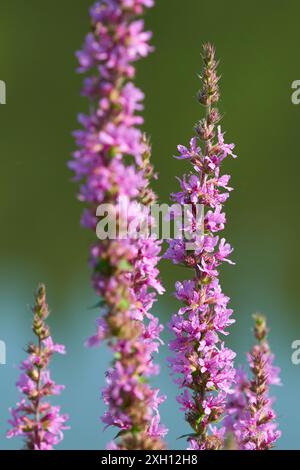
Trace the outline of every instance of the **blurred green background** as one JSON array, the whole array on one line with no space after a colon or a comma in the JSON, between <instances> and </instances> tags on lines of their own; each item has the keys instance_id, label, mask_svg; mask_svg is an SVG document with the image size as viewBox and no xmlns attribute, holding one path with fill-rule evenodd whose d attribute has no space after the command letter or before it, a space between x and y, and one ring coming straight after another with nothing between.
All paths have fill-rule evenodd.
<instances>
[{"instance_id":1,"label":"blurred green background","mask_svg":"<svg viewBox=\"0 0 300 470\"><path fill-rule=\"evenodd\" d=\"M251 344L251 313L261 311L267 315L271 328L271 344L282 371L283 386L274 390L282 435L278 447L284 449L300 448L299 435L300 410L299 406L300 368L291 363L291 342L300 337L299 294L300 229L299 208L299 140L300 106L291 104L291 83L300 77L300 66L298 46L300 5L299 0L278 0L242 2L237 0L207 2L199 0L157 0L157 5L146 17L147 27L154 32L155 54L138 64L137 84L146 92L145 128L152 138L153 160L160 177L155 186L162 202L167 202L169 194L178 187L175 178L188 168L186 164L173 159L177 143L188 143L195 122L203 112L194 99L199 86L196 74L200 69L200 45L208 40L216 45L220 64L222 95L220 110L225 113L223 123L228 141L236 143L237 160L227 160L225 171L232 173L232 184L235 189L227 206L228 222L225 235L234 247L235 267L225 266L222 271L223 289L231 297L237 323L233 326L229 344L239 352L237 362L242 362ZM0 79L7 83L7 104L0 107L0 207L1 221L0 244L0 338L7 344L7 366L0 366L0 449L19 448L21 442L5 440L9 407L18 399L14 384L18 375L17 365L24 356L23 348L30 338L30 305L34 288L40 280L47 284L49 303L53 312L51 323L54 339L67 345L68 355L55 360L53 374L59 383L65 383L67 387L60 400L64 411L70 413L72 430L66 433L61 449L102 449L115 431L104 431L99 417L103 411L100 390L110 358L105 347L91 351L83 348L83 341L93 330L97 312L88 308L96 302L89 284L87 254L92 235L80 228L79 219L83 208L74 196L77 190L66 165L74 146L71 130L77 128L76 113L86 110L86 101L79 96L82 78L75 74L76 62L74 53L81 45L89 26L88 7L91 3L85 0L55 0L50 2L11 0L1 0L0 33ZM185 442L176 438L187 430L175 398L177 390L169 377L165 361L167 346L161 354L162 374L156 381L170 398L162 408L162 419L169 428L168 442L171 448L185 448ZM172 298L174 282L182 274L165 260L160 268L167 292L154 309L166 325L177 304Z\"/></svg>"}]
</instances>

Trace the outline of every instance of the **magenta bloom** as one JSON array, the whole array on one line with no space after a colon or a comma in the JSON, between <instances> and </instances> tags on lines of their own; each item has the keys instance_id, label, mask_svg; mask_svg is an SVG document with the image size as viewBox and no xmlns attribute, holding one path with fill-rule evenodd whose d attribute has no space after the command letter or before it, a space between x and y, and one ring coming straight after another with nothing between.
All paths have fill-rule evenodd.
<instances>
[{"instance_id":1,"label":"magenta bloom","mask_svg":"<svg viewBox=\"0 0 300 470\"><path fill-rule=\"evenodd\" d=\"M96 211L101 204L110 204L119 221L127 218L129 223L135 220L135 231L139 231L148 218L137 204L150 205L156 197L149 187L149 181L154 174L150 162L150 146L138 127L144 122L139 112L143 110L143 94L131 81L135 74L134 62L147 55L153 48L148 44L152 33L144 31L144 22L135 15L143 14L144 8L153 6L153 0L103 0L95 3L90 12L92 29L86 38L83 48L77 54L79 62L79 72L89 72L90 76L84 80L83 93L91 102L89 115L78 116L83 129L74 133L78 149L74 154L70 166L77 180L81 182L79 197L86 205L81 224L95 232L97 224ZM117 235L94 243L91 249L90 259L93 285L99 298L100 317L97 323L97 331L88 341L89 347L107 339L114 358L111 368L107 373L107 385L102 395L108 409L103 418L105 425L118 427L120 438L111 446L121 449L160 449L164 447L163 437L167 430L159 424L160 419L158 407L164 398L148 384L148 379L159 371L151 356L158 350L160 342L159 336L162 328L150 311L158 293L163 292L157 267L161 247L159 241L152 238L121 237Z\"/></svg>"},{"instance_id":2,"label":"magenta bloom","mask_svg":"<svg viewBox=\"0 0 300 470\"><path fill-rule=\"evenodd\" d=\"M219 126L215 140L216 126L220 119L218 110L212 106L219 100L218 78L216 72L215 50L208 44L203 47L204 68L201 76L203 88L198 96L199 102L205 106L207 116L195 126L196 136L192 138L189 147L178 146L179 155L175 158L189 160L194 171L180 179L181 191L172 195L172 199L179 204L188 205L190 214L182 230L182 238L170 241L165 257L191 270L192 279L176 283L176 298L184 304L172 318L170 327L175 338L171 341L170 348L174 354L169 360L175 380L182 392L178 398L181 408L192 428L192 432L188 438L190 449L218 449L223 446L224 430L213 426L223 418L227 397L233 384L235 372L233 366L234 352L225 346L223 337L228 334L227 329L233 322L231 318L232 310L228 308L229 298L222 293L219 281L219 266L225 261L232 264L229 258L233 248L217 234L224 229L226 221L223 205L232 189L228 186L230 175L221 175L221 165L227 156L235 157L232 144L226 144ZM204 214L201 221L197 218L197 206L204 208Z\"/></svg>"},{"instance_id":3,"label":"magenta bloom","mask_svg":"<svg viewBox=\"0 0 300 470\"><path fill-rule=\"evenodd\" d=\"M25 438L26 448L30 450L51 450L63 440L63 431L69 429L66 425L69 416L60 413L60 407L51 405L48 400L49 397L60 394L64 386L55 384L50 375L49 364L54 353L65 354L65 350L64 346L53 343L48 327L45 322L45 320L49 314L48 307L46 303L46 295L45 288L42 284L38 289L35 298L33 327L33 331L38 339L38 344L30 343L27 349L28 357L21 365L21 375L16 385L23 397L13 410L11 408L11 418L9 421L11 427L6 436L10 438L17 436L21 436Z\"/></svg>"},{"instance_id":4,"label":"magenta bloom","mask_svg":"<svg viewBox=\"0 0 300 470\"><path fill-rule=\"evenodd\" d=\"M268 331L265 318L260 315L256 315L254 334L258 342L247 356L250 369L253 377L249 380L245 371L240 368L237 372L237 380L233 395L230 395L227 408L228 415L225 421L226 429L228 435L233 435L236 447L243 450L268 450L272 448L281 434L276 423L276 415L272 407L274 399L269 397L269 390L271 385L280 385L279 369L273 365L274 358L267 341L267 335Z\"/></svg>"}]
</instances>

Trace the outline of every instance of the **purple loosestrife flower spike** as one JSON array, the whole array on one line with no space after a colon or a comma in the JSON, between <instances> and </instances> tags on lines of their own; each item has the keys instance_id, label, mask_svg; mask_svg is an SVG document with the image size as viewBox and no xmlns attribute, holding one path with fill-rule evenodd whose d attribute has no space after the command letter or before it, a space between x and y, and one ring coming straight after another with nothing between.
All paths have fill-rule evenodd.
<instances>
[{"instance_id":1,"label":"purple loosestrife flower spike","mask_svg":"<svg viewBox=\"0 0 300 470\"><path fill-rule=\"evenodd\" d=\"M228 435L232 435L238 449L247 450L268 450L272 448L281 434L277 428L276 415L272 407L274 399L269 397L269 393L270 385L280 385L279 368L273 366L274 356L271 352L267 339L268 330L265 317L256 314L254 317L255 324L254 333L257 342L247 356L250 369L252 373L252 379L248 379L246 372L241 369L237 370L237 379L234 394L230 396L228 403L228 415L225 421Z\"/></svg>"},{"instance_id":2,"label":"purple loosestrife flower spike","mask_svg":"<svg viewBox=\"0 0 300 470\"><path fill-rule=\"evenodd\" d=\"M60 407L51 405L48 401L49 397L60 394L65 387L57 384L50 378L49 364L54 353L65 354L65 346L54 343L50 335L50 331L45 321L49 314L48 307L46 303L46 291L44 285L40 285L37 290L33 310L34 315L33 322L33 331L38 340L37 344L30 343L27 349L28 357L21 365L21 374L19 380L16 385L23 396L15 408L10 410L11 414L11 418L9 421L11 427L6 436L10 438L17 436L25 437L26 449L31 450L51 450L63 440L63 431L69 428L64 424L68 421L68 416L60 413Z\"/></svg>"},{"instance_id":3,"label":"purple loosestrife flower spike","mask_svg":"<svg viewBox=\"0 0 300 470\"><path fill-rule=\"evenodd\" d=\"M170 241L165 257L192 270L193 278L176 284L176 297L185 305L172 317L170 328L175 337L171 342L170 349L175 355L169 359L175 381L182 390L178 400L193 431L188 438L190 449L205 450L217 450L223 446L224 429L215 426L224 414L227 395L230 391L234 378L233 360L235 356L234 352L225 347L222 336L227 334L227 328L235 321L231 319L232 310L226 307L230 299L222 293L218 277L218 268L223 261L233 264L228 258L232 250L231 246L222 238L217 235L224 227L226 220L222 207L232 188L228 187L229 175L221 175L220 168L223 161L228 155L235 157L232 152L234 145L224 143L223 134L219 126L216 134L216 126L220 119L219 113L215 106L219 98L219 91L215 51L212 45L206 43L203 47L203 70L201 76L202 88L198 95L198 101L206 108L206 116L195 127L196 136L190 141L190 147L178 146L179 156L176 158L189 160L195 171L180 179L181 191L172 195L173 201L189 207L189 216L185 222L182 238ZM200 221L197 216L197 205L204 207L203 229L199 230Z\"/></svg>"},{"instance_id":4,"label":"purple loosestrife flower spike","mask_svg":"<svg viewBox=\"0 0 300 470\"><path fill-rule=\"evenodd\" d=\"M153 0L102 0L95 3L90 12L92 29L86 38L83 48L78 52L79 72L90 72L91 76L84 81L83 94L90 99L90 114L78 117L83 128L75 133L78 149L74 154L70 166L81 185L79 197L87 206L82 219L82 224L95 232L97 227L96 210L100 204L109 204L119 221L123 221L125 213L129 224L134 219L139 230L145 222L151 222L137 203L150 204L157 198L149 186L149 179L154 176L150 161L150 145L138 127L144 122L139 113L143 108L143 94L131 81L135 74L134 62L147 55L153 48L148 44L152 33L144 31L143 21L136 15L141 15L145 8L153 6ZM99 298L100 317L97 323L97 331L88 341L89 346L97 345L106 339L115 359L107 373L107 385L103 393L103 399L108 408L102 419L106 426L115 426L119 430L117 439L109 446L119 449L161 449L165 446L163 440L166 429L160 425L159 406L164 399L157 390L150 387L147 379L158 372L158 367L153 363L152 356L158 349L162 327L150 311L158 293L165 291L158 278L159 273L157 266L161 247L160 242L152 238L116 237L99 241L92 246L90 257L93 285Z\"/></svg>"}]
</instances>

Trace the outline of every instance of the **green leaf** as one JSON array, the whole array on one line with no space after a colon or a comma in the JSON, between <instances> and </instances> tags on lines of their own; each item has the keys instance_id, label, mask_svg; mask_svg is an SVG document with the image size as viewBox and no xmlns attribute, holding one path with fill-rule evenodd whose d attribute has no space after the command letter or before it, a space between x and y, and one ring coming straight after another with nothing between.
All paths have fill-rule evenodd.
<instances>
[{"instance_id":1,"label":"green leaf","mask_svg":"<svg viewBox=\"0 0 300 470\"><path fill-rule=\"evenodd\" d=\"M133 270L133 266L125 259L121 260L121 261L118 266L119 270L124 271L132 272L131 271Z\"/></svg>"},{"instance_id":2,"label":"green leaf","mask_svg":"<svg viewBox=\"0 0 300 470\"><path fill-rule=\"evenodd\" d=\"M199 435L195 433L188 433L190 434L185 434L178 437L177 440L185 438L191 438L196 437Z\"/></svg>"},{"instance_id":3,"label":"green leaf","mask_svg":"<svg viewBox=\"0 0 300 470\"><path fill-rule=\"evenodd\" d=\"M118 439L117 438L125 435L129 433L129 430L122 430L118 432L114 438L114 439Z\"/></svg>"},{"instance_id":4,"label":"green leaf","mask_svg":"<svg viewBox=\"0 0 300 470\"><path fill-rule=\"evenodd\" d=\"M95 271L101 273L105 274L109 274L111 271L111 267L108 260L102 259L96 264Z\"/></svg>"},{"instance_id":5,"label":"green leaf","mask_svg":"<svg viewBox=\"0 0 300 470\"><path fill-rule=\"evenodd\" d=\"M132 434L138 434L140 432L140 428L138 426L134 425L131 429L132 430L130 430Z\"/></svg>"},{"instance_id":6,"label":"green leaf","mask_svg":"<svg viewBox=\"0 0 300 470\"><path fill-rule=\"evenodd\" d=\"M109 158L111 158L111 159L117 156L117 155L119 151L117 147L112 147L111 149L110 147L108 154Z\"/></svg>"},{"instance_id":7,"label":"green leaf","mask_svg":"<svg viewBox=\"0 0 300 470\"><path fill-rule=\"evenodd\" d=\"M88 310L91 310L96 309L100 307L103 307L106 303L105 299L104 298L100 298L98 302L94 305L90 307L88 307Z\"/></svg>"},{"instance_id":8,"label":"green leaf","mask_svg":"<svg viewBox=\"0 0 300 470\"><path fill-rule=\"evenodd\" d=\"M198 417L196 421L197 424L201 424L202 421L205 416L205 413L204 413Z\"/></svg>"},{"instance_id":9,"label":"green leaf","mask_svg":"<svg viewBox=\"0 0 300 470\"><path fill-rule=\"evenodd\" d=\"M143 383L141 384L145 383L148 383L148 381L146 377L140 376L138 379L139 383Z\"/></svg>"},{"instance_id":10,"label":"green leaf","mask_svg":"<svg viewBox=\"0 0 300 470\"><path fill-rule=\"evenodd\" d=\"M127 300L129 299L121 299L121 300L117 306L117 308L123 311L125 311L129 309L130 305L129 301Z\"/></svg>"}]
</instances>

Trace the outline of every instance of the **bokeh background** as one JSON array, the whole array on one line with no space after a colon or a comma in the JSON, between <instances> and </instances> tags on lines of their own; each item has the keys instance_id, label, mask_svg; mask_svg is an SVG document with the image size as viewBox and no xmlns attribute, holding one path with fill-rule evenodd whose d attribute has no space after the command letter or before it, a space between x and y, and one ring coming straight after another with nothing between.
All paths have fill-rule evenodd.
<instances>
[{"instance_id":1,"label":"bokeh background","mask_svg":"<svg viewBox=\"0 0 300 470\"><path fill-rule=\"evenodd\" d=\"M285 449L300 448L299 436L300 410L299 403L300 367L291 363L291 342L300 337L299 296L300 229L299 206L299 141L300 107L291 103L291 82L300 78L299 41L299 0L276 0L243 2L236 0L207 2L199 0L157 0L157 6L146 16L147 27L154 32L155 54L138 64L137 84L146 92L145 128L152 138L153 160L160 177L155 187L162 202L168 202L169 193L177 189L176 177L189 167L173 158L178 143L185 144L190 138L193 125L203 112L196 102L201 43L208 40L213 42L221 59L223 128L227 131L227 141L235 142L239 159L226 162L226 172L230 172L235 189L227 206L228 221L226 236L235 248L236 267L225 266L222 271L223 290L231 296L237 322L232 329L229 344L239 352L237 361L242 363L251 344L251 314L259 310L267 315L271 328L271 344L282 372L283 386L274 390L282 435L277 448ZM93 330L97 312L89 308L96 303L90 284L86 253L93 236L80 227L81 204L75 198L76 189L66 165L74 146L71 131L77 127L76 114L86 109L86 101L79 96L82 78L75 74L76 62L74 53L81 45L89 26L88 7L91 2L84 0L55 0L50 2L11 0L0 0L0 79L7 83L7 104L0 107L0 222L0 338L7 344L7 365L0 367L0 449L20 448L20 442L6 440L8 408L18 400L15 384L18 374L17 365L24 356L23 349L30 337L32 294L39 280L47 283L49 303L52 309L51 326L56 340L67 344L68 355L57 359L54 364L54 378L68 386L60 399L63 410L70 414L72 430L66 433L61 449L102 449L115 431L104 431L99 418L104 408L100 398L100 390L110 358L106 348L88 350L83 347L84 340ZM162 408L162 419L169 428L168 443L171 448L185 448L185 442L176 438L188 430L175 399L176 391L164 362L168 353L166 345L161 353L162 374L156 381L170 398ZM167 292L155 307L165 325L176 307L172 294L175 280L182 274L165 261L160 266Z\"/></svg>"}]
</instances>

